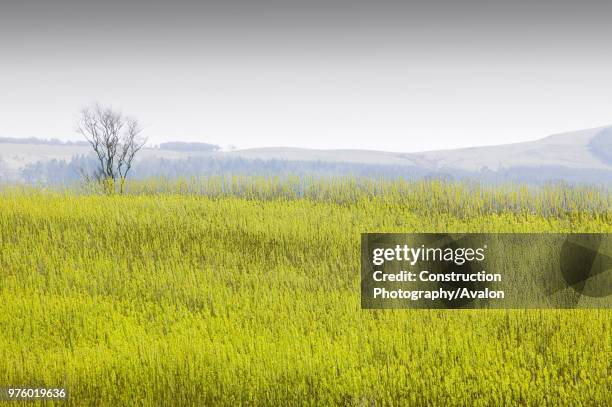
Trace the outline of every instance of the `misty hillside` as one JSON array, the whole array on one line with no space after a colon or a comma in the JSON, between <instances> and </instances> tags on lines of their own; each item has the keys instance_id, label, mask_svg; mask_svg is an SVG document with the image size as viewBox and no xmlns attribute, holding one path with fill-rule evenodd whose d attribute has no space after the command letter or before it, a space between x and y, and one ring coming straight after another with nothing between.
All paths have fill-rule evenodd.
<instances>
[{"instance_id":1,"label":"misty hillside","mask_svg":"<svg viewBox=\"0 0 612 407\"><path fill-rule=\"evenodd\" d=\"M511 144L414 153L399 153L364 150L320 150L282 147L249 149L232 151L219 151L218 146L204 143L165 143L155 148L143 149L134 168L133 176L138 178L161 176L170 178L228 174L267 175L308 174L324 176L345 175L393 178L412 178L433 177L449 179L471 179L494 182L514 181L527 182L567 181L606 184L612 182L612 126L552 135L536 141ZM35 140L0 139L0 181L50 184L75 182L80 178L79 169L93 167L95 163L88 147L82 143L46 142Z\"/></svg>"},{"instance_id":2,"label":"misty hillside","mask_svg":"<svg viewBox=\"0 0 612 407\"><path fill-rule=\"evenodd\" d=\"M430 168L453 168L474 171L485 169L496 170L501 168L524 167L542 167L556 166L580 169L612 170L612 160L603 158L598 152L603 140L608 140L608 149L610 153L612 134L609 127L605 127L554 135L536 141L503 145L428 152L408 155L414 164Z\"/></svg>"},{"instance_id":3,"label":"misty hillside","mask_svg":"<svg viewBox=\"0 0 612 407\"><path fill-rule=\"evenodd\" d=\"M612 170L612 127L605 127L554 135L535 141L494 146L478 147L415 153L398 153L362 150L319 150L292 148L264 148L241 150L225 154L250 159L283 159L299 161L322 161L415 166L431 170L451 170L474 171L507 169L517 167L561 167L581 169ZM598 152L607 147L608 154Z\"/></svg>"}]
</instances>

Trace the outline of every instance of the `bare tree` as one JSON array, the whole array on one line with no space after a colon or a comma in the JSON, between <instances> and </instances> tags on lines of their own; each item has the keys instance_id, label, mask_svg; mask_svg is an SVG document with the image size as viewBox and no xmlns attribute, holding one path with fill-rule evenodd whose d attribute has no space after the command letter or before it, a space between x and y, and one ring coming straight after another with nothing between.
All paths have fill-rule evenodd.
<instances>
[{"instance_id":1,"label":"bare tree","mask_svg":"<svg viewBox=\"0 0 612 407\"><path fill-rule=\"evenodd\" d=\"M112 192L116 190L117 181L119 181L119 192L124 193L125 180L132 167L135 156L140 151L147 141L141 134L142 130L137 120L125 116L120 112L96 104L85 108L81 111L77 128L77 132L87 140L93 149L98 159L98 165L94 172L91 176L82 171L83 176L88 180L92 179L104 183L108 191Z\"/></svg>"}]
</instances>

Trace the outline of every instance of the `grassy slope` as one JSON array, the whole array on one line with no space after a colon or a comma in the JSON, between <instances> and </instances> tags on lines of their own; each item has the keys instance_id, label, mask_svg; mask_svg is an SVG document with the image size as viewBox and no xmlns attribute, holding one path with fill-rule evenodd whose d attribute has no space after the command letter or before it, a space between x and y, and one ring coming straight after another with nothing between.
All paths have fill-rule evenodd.
<instances>
[{"instance_id":1,"label":"grassy slope","mask_svg":"<svg viewBox=\"0 0 612 407\"><path fill-rule=\"evenodd\" d=\"M228 197L216 199L176 195L117 197L8 193L0 199L0 384L67 386L72 403L132 404L136 399L145 404L253 403L258 404L386 403L391 404L469 404L481 405L518 404L604 404L612 387L612 310L539 311L361 311L359 303L359 233L369 231L612 231L609 218L579 213L556 217L506 213L459 218L440 208L437 213L385 200L367 200L341 204L309 200L250 200Z\"/></svg>"}]
</instances>

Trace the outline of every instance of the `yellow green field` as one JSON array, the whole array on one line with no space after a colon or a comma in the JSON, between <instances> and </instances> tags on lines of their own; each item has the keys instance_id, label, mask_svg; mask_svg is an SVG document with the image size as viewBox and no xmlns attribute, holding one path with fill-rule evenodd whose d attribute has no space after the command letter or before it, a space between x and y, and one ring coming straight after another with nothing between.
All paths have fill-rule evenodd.
<instances>
[{"instance_id":1,"label":"yellow green field","mask_svg":"<svg viewBox=\"0 0 612 407\"><path fill-rule=\"evenodd\" d=\"M262 180L202 180L160 186L154 182L131 185L130 194L109 196L92 191L53 192L34 189L6 189L0 192L0 386L66 387L71 405L384 405L610 405L612 388L612 310L360 310L359 282L360 234L364 232L569 232L612 232L612 203L607 192L585 188L553 187L535 190L518 187L489 189L434 182L357 184L353 181L306 182Z\"/></svg>"}]
</instances>

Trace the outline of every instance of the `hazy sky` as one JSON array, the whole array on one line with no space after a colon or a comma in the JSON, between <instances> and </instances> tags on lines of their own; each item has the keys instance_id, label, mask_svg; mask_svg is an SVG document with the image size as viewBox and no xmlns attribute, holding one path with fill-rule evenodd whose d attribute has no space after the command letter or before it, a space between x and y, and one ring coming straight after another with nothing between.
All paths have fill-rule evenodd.
<instances>
[{"instance_id":1,"label":"hazy sky","mask_svg":"<svg viewBox=\"0 0 612 407\"><path fill-rule=\"evenodd\" d=\"M171 140L202 141L241 147L270 146L293 146L317 148L358 148L411 151L513 142L539 138L552 133L612 124L612 1L393 1L375 0L241 1L73 0L0 0L0 136L76 139L74 120L80 106L96 101L116 107L139 118L146 126L146 133L153 143Z\"/></svg>"}]
</instances>

